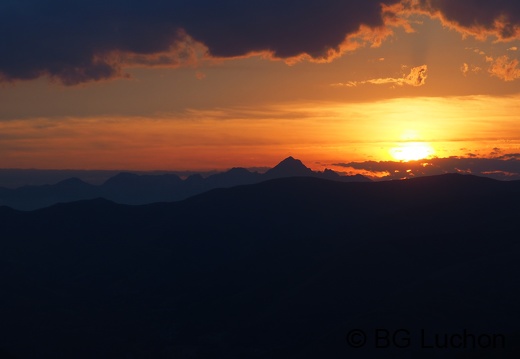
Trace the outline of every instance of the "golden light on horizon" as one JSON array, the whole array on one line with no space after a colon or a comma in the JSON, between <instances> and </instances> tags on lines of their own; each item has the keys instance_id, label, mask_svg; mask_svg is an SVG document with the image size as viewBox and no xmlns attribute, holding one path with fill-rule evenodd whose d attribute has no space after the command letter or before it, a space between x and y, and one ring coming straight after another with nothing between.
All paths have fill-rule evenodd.
<instances>
[{"instance_id":1,"label":"golden light on horizon","mask_svg":"<svg viewBox=\"0 0 520 359\"><path fill-rule=\"evenodd\" d=\"M200 110L190 110L177 114L157 114L153 116L104 116L20 119L0 122L0 167L8 168L73 169L174 170L210 170L237 167L273 166L282 159L289 156L301 159L306 165L316 170L322 170L336 163L371 161L410 161L429 157L472 156L485 157L500 150L505 153L520 153L519 122L520 96L504 99L490 96L446 98L404 98L358 103L314 102L299 101L294 103L270 104L258 107L235 107Z\"/></svg>"},{"instance_id":2,"label":"golden light on horizon","mask_svg":"<svg viewBox=\"0 0 520 359\"><path fill-rule=\"evenodd\" d=\"M407 142L399 145L390 149L390 155L396 160L405 162L423 159L431 156L435 154L435 150L428 143L422 142Z\"/></svg>"}]
</instances>

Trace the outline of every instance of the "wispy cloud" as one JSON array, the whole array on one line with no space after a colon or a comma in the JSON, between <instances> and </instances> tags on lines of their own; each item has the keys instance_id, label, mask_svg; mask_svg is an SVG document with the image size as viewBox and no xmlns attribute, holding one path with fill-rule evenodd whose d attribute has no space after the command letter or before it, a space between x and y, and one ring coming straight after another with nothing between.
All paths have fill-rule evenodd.
<instances>
[{"instance_id":1,"label":"wispy cloud","mask_svg":"<svg viewBox=\"0 0 520 359\"><path fill-rule=\"evenodd\" d=\"M485 62L489 64L487 71L490 75L507 82L513 81L520 78L520 69L518 66L520 63L517 59L511 58L507 55L503 55L498 57L489 56L479 49L467 48L467 50L471 50L477 54L481 55ZM478 66L465 63L464 62L460 69L465 77L470 71L476 73L481 72L482 68ZM507 49L507 51L517 51L517 47L514 46Z\"/></svg>"},{"instance_id":2,"label":"wispy cloud","mask_svg":"<svg viewBox=\"0 0 520 359\"><path fill-rule=\"evenodd\" d=\"M495 59L491 60L491 65L488 70L491 75L499 78L505 81L512 81L520 78L520 68L518 68L519 62L517 59L511 59L507 56L504 55Z\"/></svg>"},{"instance_id":3,"label":"wispy cloud","mask_svg":"<svg viewBox=\"0 0 520 359\"><path fill-rule=\"evenodd\" d=\"M467 63L463 63L463 65L461 67L461 72L462 72L465 77L469 71L469 65Z\"/></svg>"},{"instance_id":4,"label":"wispy cloud","mask_svg":"<svg viewBox=\"0 0 520 359\"><path fill-rule=\"evenodd\" d=\"M466 76L469 72L478 73L482 71L482 68L478 66L474 65L470 65L466 63L463 63L460 69L463 75Z\"/></svg>"},{"instance_id":5,"label":"wispy cloud","mask_svg":"<svg viewBox=\"0 0 520 359\"><path fill-rule=\"evenodd\" d=\"M359 85L370 84L378 85L387 84L391 84L401 86L405 85L414 86L418 87L424 85L428 76L427 73L427 65L424 65L412 68L409 74L399 78L390 78L392 77L371 79L362 81L351 81L344 83L339 83L331 84L331 86L340 87L346 86L347 87L355 87Z\"/></svg>"}]
</instances>

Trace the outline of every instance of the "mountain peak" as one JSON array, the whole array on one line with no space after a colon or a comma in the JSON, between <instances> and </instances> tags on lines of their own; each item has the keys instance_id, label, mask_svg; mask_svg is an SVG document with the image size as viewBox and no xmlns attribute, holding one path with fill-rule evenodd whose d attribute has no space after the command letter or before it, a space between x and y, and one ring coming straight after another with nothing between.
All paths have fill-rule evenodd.
<instances>
[{"instance_id":1,"label":"mountain peak","mask_svg":"<svg viewBox=\"0 0 520 359\"><path fill-rule=\"evenodd\" d=\"M311 176L315 173L311 169L307 167L299 160L289 156L273 168L266 172L266 175L270 178L288 177L299 176Z\"/></svg>"},{"instance_id":2,"label":"mountain peak","mask_svg":"<svg viewBox=\"0 0 520 359\"><path fill-rule=\"evenodd\" d=\"M277 166L279 166L283 164L296 163L300 164L304 165L303 164L300 160L293 158L295 157L289 156L280 162Z\"/></svg>"}]
</instances>

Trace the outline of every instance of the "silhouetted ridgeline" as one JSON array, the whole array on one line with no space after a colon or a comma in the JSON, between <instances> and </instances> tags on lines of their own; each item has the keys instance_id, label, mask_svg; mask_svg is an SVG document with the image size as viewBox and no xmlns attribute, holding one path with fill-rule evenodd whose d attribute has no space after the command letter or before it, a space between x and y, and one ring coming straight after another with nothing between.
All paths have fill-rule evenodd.
<instances>
[{"instance_id":1,"label":"silhouetted ridgeline","mask_svg":"<svg viewBox=\"0 0 520 359\"><path fill-rule=\"evenodd\" d=\"M304 176L330 179L343 182L360 181L370 181L369 179L360 175L352 176L340 176L329 169L322 172L315 172L303 165L301 161L289 157L264 174L249 171L243 168L234 168L226 172L215 174L205 178L199 175L193 175L184 180L174 174L150 175L141 175L129 173L120 173L110 178L101 185L91 185L77 178L72 178L61 181L55 185L27 186L15 189L0 188L0 204L22 210L32 210L49 206L56 203L99 198L105 198L123 204L146 204L150 203L181 200L206 191L217 188L226 188L238 185L252 184L271 179L289 177Z\"/></svg>"},{"instance_id":2,"label":"silhouetted ridgeline","mask_svg":"<svg viewBox=\"0 0 520 359\"><path fill-rule=\"evenodd\" d=\"M122 205L101 199L57 205L32 212L21 212L0 206L0 319L0 351L5 357L24 358L328 358L518 358L520 246L518 240L520 217L520 183L496 181L472 176L446 175L393 182L347 183L307 177L270 180L258 184L211 191L180 202L132 206ZM460 335L478 339L496 339L494 347L483 350L483 342L464 351L428 347L436 337ZM409 346L377 348L375 333L400 329L409 334ZM362 330L367 340L363 348L353 349L347 340L354 330Z\"/></svg>"}]
</instances>

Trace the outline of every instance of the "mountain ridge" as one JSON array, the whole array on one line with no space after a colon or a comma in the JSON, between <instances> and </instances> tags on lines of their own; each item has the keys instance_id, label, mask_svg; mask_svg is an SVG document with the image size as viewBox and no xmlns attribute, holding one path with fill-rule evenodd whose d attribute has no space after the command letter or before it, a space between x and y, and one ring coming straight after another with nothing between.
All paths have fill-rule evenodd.
<instances>
[{"instance_id":1,"label":"mountain ridge","mask_svg":"<svg viewBox=\"0 0 520 359\"><path fill-rule=\"evenodd\" d=\"M45 207L60 202L67 202L92 198L103 197L118 203L129 204L142 204L169 201L177 201L216 188L226 188L238 185L252 184L271 179L298 176L307 176L333 179L339 181L371 181L367 178L362 176L333 176L333 171L315 172L308 168L300 161L289 156L264 174L249 171L244 168L235 167L225 172L214 174L206 178L199 175L192 175L183 180L175 174L143 175L127 172L121 172L110 178L100 185L91 185L79 179L68 178L53 185L33 186L26 186L14 189L0 189L0 204L23 210L32 210Z\"/></svg>"}]
</instances>

